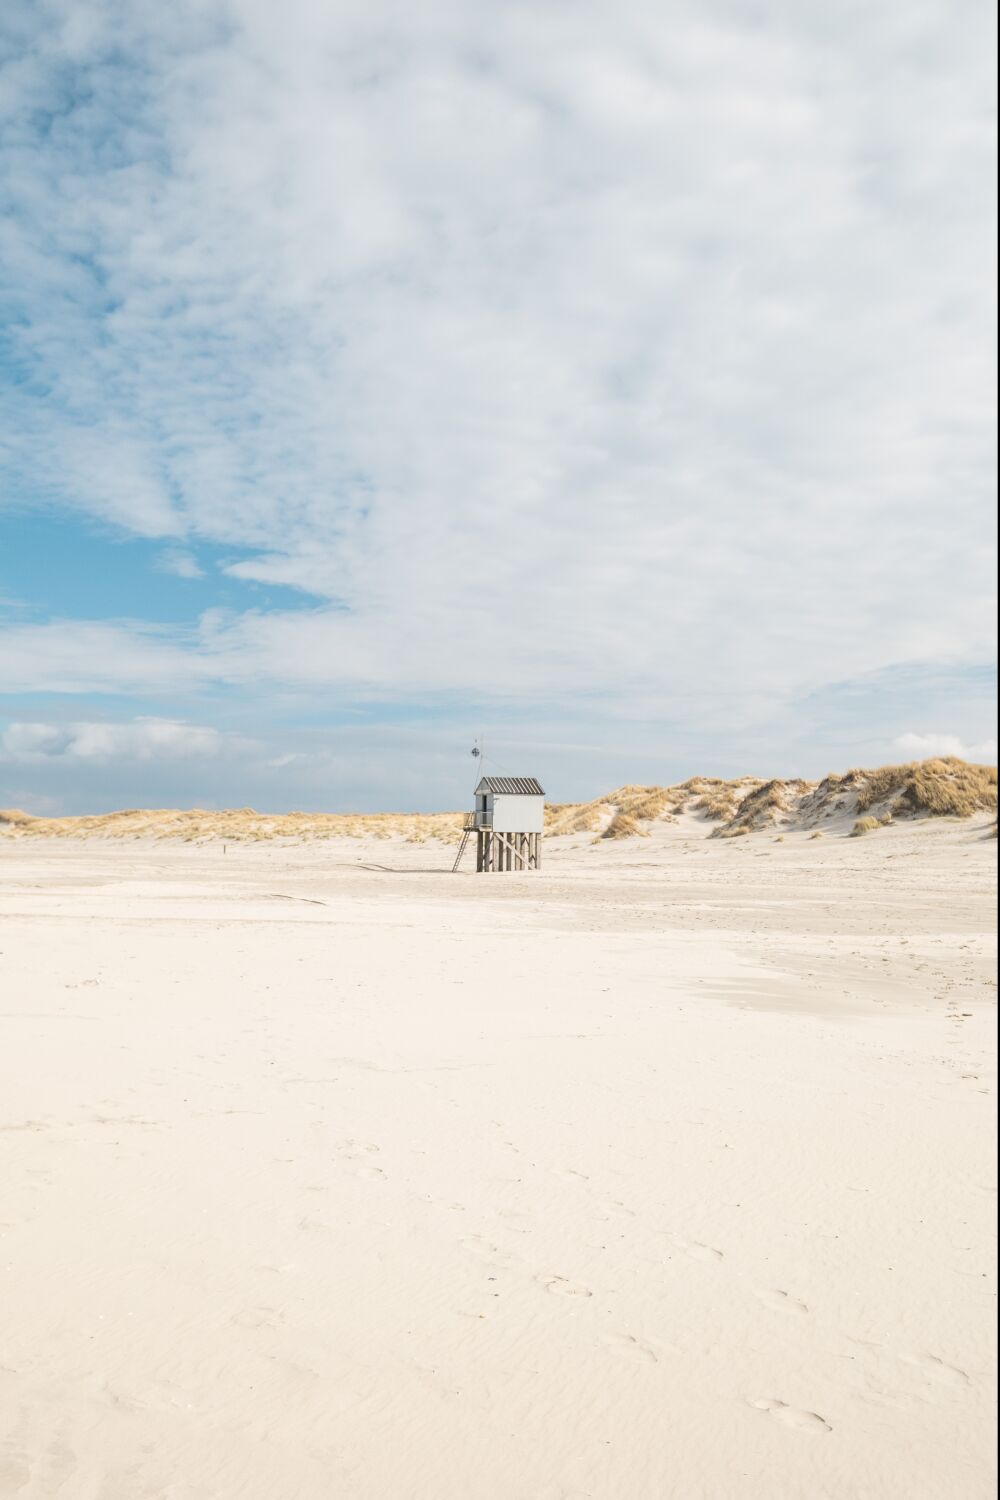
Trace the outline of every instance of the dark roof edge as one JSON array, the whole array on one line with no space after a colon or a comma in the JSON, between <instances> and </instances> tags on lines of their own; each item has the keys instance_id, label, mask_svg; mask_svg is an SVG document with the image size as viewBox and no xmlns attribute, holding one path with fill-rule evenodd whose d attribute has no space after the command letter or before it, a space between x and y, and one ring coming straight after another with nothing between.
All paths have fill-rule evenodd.
<instances>
[{"instance_id":1,"label":"dark roof edge","mask_svg":"<svg viewBox=\"0 0 1000 1500\"><path fill-rule=\"evenodd\" d=\"M545 796L544 789L535 777L483 776L477 788L477 793L486 792L496 795L512 795Z\"/></svg>"}]
</instances>

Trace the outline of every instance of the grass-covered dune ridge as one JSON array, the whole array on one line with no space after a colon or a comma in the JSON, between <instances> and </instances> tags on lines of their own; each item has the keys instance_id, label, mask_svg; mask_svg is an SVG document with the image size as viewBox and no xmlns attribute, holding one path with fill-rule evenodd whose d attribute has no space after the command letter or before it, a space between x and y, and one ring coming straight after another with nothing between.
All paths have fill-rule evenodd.
<instances>
[{"instance_id":1,"label":"grass-covered dune ridge","mask_svg":"<svg viewBox=\"0 0 1000 1500\"><path fill-rule=\"evenodd\" d=\"M546 832L549 837L590 835L610 842L646 836L659 824L677 824L711 837L734 838L768 830L850 832L863 821L865 833L898 821L937 817L968 818L997 810L997 769L949 757L828 775L823 780L694 777L673 786L626 785L590 802L546 805ZM143 838L251 842L279 839L322 840L341 838L457 842L466 816L464 812L339 814L309 813L266 814L245 808L230 810L131 809L106 814L45 818L14 810L0 811L0 838L55 837Z\"/></svg>"}]
</instances>

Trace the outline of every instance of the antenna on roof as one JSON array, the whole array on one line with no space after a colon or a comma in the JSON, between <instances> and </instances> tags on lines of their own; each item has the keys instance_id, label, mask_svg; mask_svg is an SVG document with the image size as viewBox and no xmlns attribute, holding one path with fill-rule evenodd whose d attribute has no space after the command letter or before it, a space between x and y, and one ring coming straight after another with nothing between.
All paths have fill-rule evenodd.
<instances>
[{"instance_id":1,"label":"antenna on roof","mask_svg":"<svg viewBox=\"0 0 1000 1500\"><path fill-rule=\"evenodd\" d=\"M473 746L470 753L477 762L477 783L482 774L485 763L485 745L483 737L480 735L474 742Z\"/></svg>"}]
</instances>

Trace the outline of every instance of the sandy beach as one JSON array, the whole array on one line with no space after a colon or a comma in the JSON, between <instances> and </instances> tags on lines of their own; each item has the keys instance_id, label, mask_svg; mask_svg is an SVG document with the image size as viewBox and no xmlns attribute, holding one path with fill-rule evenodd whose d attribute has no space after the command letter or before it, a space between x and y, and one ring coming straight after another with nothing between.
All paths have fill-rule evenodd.
<instances>
[{"instance_id":1,"label":"sandy beach","mask_svg":"<svg viewBox=\"0 0 1000 1500\"><path fill-rule=\"evenodd\" d=\"M0 1496L32 1500L828 1500L985 1500L992 1495L996 846L982 818L886 827L870 838L697 838L681 823L620 844L550 838L538 874L452 875L453 847L391 840L233 845L28 839L0 846L0 1250L4 1309L0 1369Z\"/></svg>"}]
</instances>

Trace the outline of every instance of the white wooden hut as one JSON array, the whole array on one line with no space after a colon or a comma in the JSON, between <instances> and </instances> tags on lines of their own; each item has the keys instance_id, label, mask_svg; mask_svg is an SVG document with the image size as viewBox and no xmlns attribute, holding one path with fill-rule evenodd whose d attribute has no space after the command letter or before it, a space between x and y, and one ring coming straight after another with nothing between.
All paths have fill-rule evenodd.
<instances>
[{"instance_id":1,"label":"white wooden hut","mask_svg":"<svg viewBox=\"0 0 1000 1500\"><path fill-rule=\"evenodd\" d=\"M477 835L477 871L536 869L540 866L541 842L544 825L544 790L535 777L483 776L476 789L472 825Z\"/></svg>"}]
</instances>

